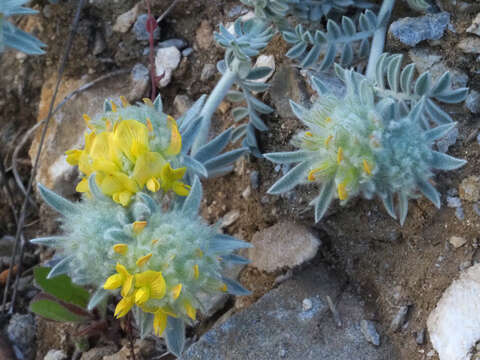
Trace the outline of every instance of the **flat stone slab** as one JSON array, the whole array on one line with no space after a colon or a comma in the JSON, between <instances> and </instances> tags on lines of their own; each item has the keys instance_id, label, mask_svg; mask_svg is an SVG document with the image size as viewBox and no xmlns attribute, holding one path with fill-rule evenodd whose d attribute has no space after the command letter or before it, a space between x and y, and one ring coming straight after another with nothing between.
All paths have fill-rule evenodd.
<instances>
[{"instance_id":1,"label":"flat stone slab","mask_svg":"<svg viewBox=\"0 0 480 360\"><path fill-rule=\"evenodd\" d=\"M361 330L361 321L366 319L362 300L351 292L346 283L338 279L324 265L315 265L300 273L265 295L255 304L229 318L226 322L216 325L187 350L181 359L185 360L271 360L275 359L310 360L395 360L400 358L397 352L380 330L381 346L375 347L366 340ZM326 296L331 298L336 305L342 325L338 327L328 306ZM310 299L312 306L303 306L305 299Z\"/></svg>"}]
</instances>

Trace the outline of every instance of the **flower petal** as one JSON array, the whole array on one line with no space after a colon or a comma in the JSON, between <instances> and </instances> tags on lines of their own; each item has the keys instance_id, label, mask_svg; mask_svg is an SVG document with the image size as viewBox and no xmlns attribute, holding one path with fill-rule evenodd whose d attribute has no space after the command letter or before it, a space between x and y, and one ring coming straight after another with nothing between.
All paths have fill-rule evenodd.
<instances>
[{"instance_id":1,"label":"flower petal","mask_svg":"<svg viewBox=\"0 0 480 360\"><path fill-rule=\"evenodd\" d=\"M172 156L177 155L180 153L182 146L182 140L181 135L178 129L177 124L174 118L168 115L167 120L167 125L168 127L171 131L170 143L168 148L166 149L165 154L169 156Z\"/></svg>"},{"instance_id":2,"label":"flower petal","mask_svg":"<svg viewBox=\"0 0 480 360\"><path fill-rule=\"evenodd\" d=\"M122 317L124 316L130 311L134 304L134 296L132 295L133 296L128 296L121 299L117 305L115 311L114 315L117 319Z\"/></svg>"},{"instance_id":3,"label":"flower petal","mask_svg":"<svg viewBox=\"0 0 480 360\"><path fill-rule=\"evenodd\" d=\"M122 286L123 282L123 277L119 274L114 274L108 278L103 286L104 289L109 290L113 290L118 288Z\"/></svg>"},{"instance_id":4,"label":"flower petal","mask_svg":"<svg viewBox=\"0 0 480 360\"><path fill-rule=\"evenodd\" d=\"M156 312L154 316L153 325L155 333L157 336L161 336L163 333L166 327L167 323L167 314L160 310Z\"/></svg>"}]
</instances>

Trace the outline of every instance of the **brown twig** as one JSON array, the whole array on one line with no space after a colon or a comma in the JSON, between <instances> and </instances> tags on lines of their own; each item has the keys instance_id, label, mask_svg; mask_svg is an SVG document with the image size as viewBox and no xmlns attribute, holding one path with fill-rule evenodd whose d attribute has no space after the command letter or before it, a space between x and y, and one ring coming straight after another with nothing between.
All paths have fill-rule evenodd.
<instances>
[{"instance_id":1,"label":"brown twig","mask_svg":"<svg viewBox=\"0 0 480 360\"><path fill-rule=\"evenodd\" d=\"M128 314L126 327L127 333L127 335L130 347L130 351L132 359L132 360L136 360L134 345L133 335L132 326L132 319L131 312Z\"/></svg>"}]
</instances>

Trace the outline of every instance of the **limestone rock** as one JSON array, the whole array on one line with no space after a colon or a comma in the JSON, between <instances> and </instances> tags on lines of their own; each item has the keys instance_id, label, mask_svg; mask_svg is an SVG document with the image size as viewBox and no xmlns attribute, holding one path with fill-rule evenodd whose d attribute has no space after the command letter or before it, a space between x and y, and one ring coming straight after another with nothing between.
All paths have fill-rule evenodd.
<instances>
[{"instance_id":1,"label":"limestone rock","mask_svg":"<svg viewBox=\"0 0 480 360\"><path fill-rule=\"evenodd\" d=\"M459 43L457 47L465 53L474 54L479 54L480 52L480 38L476 37L468 37L462 40Z\"/></svg>"},{"instance_id":2,"label":"limestone rock","mask_svg":"<svg viewBox=\"0 0 480 360\"><path fill-rule=\"evenodd\" d=\"M459 279L455 280L446 290L443 294L436 307L430 314L427 321L428 330L431 342L433 346L438 353L441 360L471 360L471 350L480 339L480 263L471 267L460 275Z\"/></svg>"},{"instance_id":3,"label":"limestone rock","mask_svg":"<svg viewBox=\"0 0 480 360\"><path fill-rule=\"evenodd\" d=\"M138 4L135 6L130 10L125 13L120 15L117 19L113 27L113 31L119 32L122 33L126 33L134 23L137 18L138 14Z\"/></svg>"},{"instance_id":4,"label":"limestone rock","mask_svg":"<svg viewBox=\"0 0 480 360\"><path fill-rule=\"evenodd\" d=\"M181 53L176 47L172 46L165 48L161 48L157 50L155 61L156 72L157 76L163 76L159 82L159 86L163 87L167 86L170 82L172 77L173 71L179 66L181 58Z\"/></svg>"},{"instance_id":5,"label":"limestone rock","mask_svg":"<svg viewBox=\"0 0 480 360\"><path fill-rule=\"evenodd\" d=\"M312 259L316 254L321 242L309 229L304 226L296 224L292 222L282 222L258 232L253 235L252 242L253 247L249 249L249 257L252 266L264 271L271 272L287 267L292 268Z\"/></svg>"},{"instance_id":6,"label":"limestone rock","mask_svg":"<svg viewBox=\"0 0 480 360\"><path fill-rule=\"evenodd\" d=\"M470 27L466 30L467 32L480 36L480 12L475 18L472 23Z\"/></svg>"},{"instance_id":7,"label":"limestone rock","mask_svg":"<svg viewBox=\"0 0 480 360\"><path fill-rule=\"evenodd\" d=\"M295 117L291 109L289 101L290 99L302 105L306 103L309 97L306 90L306 85L298 70L290 66L282 65L276 72L271 82L271 87L269 91L277 113L284 117Z\"/></svg>"},{"instance_id":8,"label":"limestone rock","mask_svg":"<svg viewBox=\"0 0 480 360\"><path fill-rule=\"evenodd\" d=\"M476 202L480 200L480 177L476 176L469 176L462 181L459 187L459 195L461 199L471 202Z\"/></svg>"}]
</instances>

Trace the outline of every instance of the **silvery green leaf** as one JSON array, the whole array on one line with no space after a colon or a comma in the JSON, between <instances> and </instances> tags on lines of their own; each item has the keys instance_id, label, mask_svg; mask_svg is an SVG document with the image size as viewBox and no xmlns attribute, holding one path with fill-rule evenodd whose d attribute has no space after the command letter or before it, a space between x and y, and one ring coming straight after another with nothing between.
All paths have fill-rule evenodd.
<instances>
[{"instance_id":1,"label":"silvery green leaf","mask_svg":"<svg viewBox=\"0 0 480 360\"><path fill-rule=\"evenodd\" d=\"M210 172L212 170L233 164L239 158L249 149L245 148L240 148L222 154L214 158L209 160L204 163L205 168Z\"/></svg>"},{"instance_id":2,"label":"silvery green leaf","mask_svg":"<svg viewBox=\"0 0 480 360\"><path fill-rule=\"evenodd\" d=\"M431 91L431 95L433 96L441 94L445 91L450 88L451 82L451 77L449 72L447 71L440 77Z\"/></svg>"},{"instance_id":3,"label":"silvery green leaf","mask_svg":"<svg viewBox=\"0 0 480 360\"><path fill-rule=\"evenodd\" d=\"M349 36L353 36L356 32L356 28L354 22L349 18L345 16L343 16L342 19L342 28L345 35Z\"/></svg>"},{"instance_id":4,"label":"silvery green leaf","mask_svg":"<svg viewBox=\"0 0 480 360\"><path fill-rule=\"evenodd\" d=\"M320 66L319 70L322 71L326 70L334 61L336 53L336 49L335 45L329 45L329 46L326 52L323 60Z\"/></svg>"},{"instance_id":5,"label":"silvery green leaf","mask_svg":"<svg viewBox=\"0 0 480 360\"><path fill-rule=\"evenodd\" d=\"M282 32L283 39L288 43L297 43L299 40L295 33L290 31L286 31Z\"/></svg>"},{"instance_id":6,"label":"silvery green leaf","mask_svg":"<svg viewBox=\"0 0 480 360\"><path fill-rule=\"evenodd\" d=\"M231 139L233 129L229 128L206 144L199 148L199 149L195 155L195 159L201 162L205 162L212 157L218 155L222 151L223 151L228 144Z\"/></svg>"},{"instance_id":7,"label":"silvery green leaf","mask_svg":"<svg viewBox=\"0 0 480 360\"><path fill-rule=\"evenodd\" d=\"M249 80L256 80L261 79L271 74L273 70L272 68L263 66L265 67L257 67L252 69L246 78Z\"/></svg>"},{"instance_id":8,"label":"silvery green leaf","mask_svg":"<svg viewBox=\"0 0 480 360\"><path fill-rule=\"evenodd\" d=\"M251 111L249 114L250 121L253 126L260 131L267 131L268 129L268 127L266 125L256 113L255 111Z\"/></svg>"},{"instance_id":9,"label":"silvery green leaf","mask_svg":"<svg viewBox=\"0 0 480 360\"><path fill-rule=\"evenodd\" d=\"M266 193L273 194L280 194L286 192L290 190L303 181L306 177L307 172L311 166L311 162L306 161L299 164L292 169L275 183Z\"/></svg>"},{"instance_id":10,"label":"silvery green leaf","mask_svg":"<svg viewBox=\"0 0 480 360\"><path fill-rule=\"evenodd\" d=\"M235 250L243 248L251 248L252 246L250 243L242 241L228 235L220 234L216 234L209 242L207 246L209 247L205 250L210 254L214 254L217 255L228 254Z\"/></svg>"},{"instance_id":11,"label":"silvery green leaf","mask_svg":"<svg viewBox=\"0 0 480 360\"><path fill-rule=\"evenodd\" d=\"M419 122L422 118L423 113L425 109L425 100L422 96L422 99L416 104L415 105L410 112L409 115L412 120Z\"/></svg>"},{"instance_id":12,"label":"silvery green leaf","mask_svg":"<svg viewBox=\"0 0 480 360\"><path fill-rule=\"evenodd\" d=\"M343 48L342 54L341 57L341 62L342 66L347 66L351 64L353 59L353 48L351 43L346 43Z\"/></svg>"},{"instance_id":13,"label":"silvery green leaf","mask_svg":"<svg viewBox=\"0 0 480 360\"><path fill-rule=\"evenodd\" d=\"M421 74L418 78L415 84L415 94L422 96L428 94L431 87L431 77L429 72L428 71L426 72Z\"/></svg>"},{"instance_id":14,"label":"silvery green leaf","mask_svg":"<svg viewBox=\"0 0 480 360\"><path fill-rule=\"evenodd\" d=\"M191 214L195 215L198 213L201 203L203 193L202 186L198 177L196 175L195 177L189 194L185 200L182 207L182 212Z\"/></svg>"},{"instance_id":15,"label":"silvery green leaf","mask_svg":"<svg viewBox=\"0 0 480 360\"><path fill-rule=\"evenodd\" d=\"M250 262L250 260L241 256L234 254L228 254L230 255L225 255L221 257L222 261L227 263L234 264L249 264Z\"/></svg>"},{"instance_id":16,"label":"silvery green leaf","mask_svg":"<svg viewBox=\"0 0 480 360\"><path fill-rule=\"evenodd\" d=\"M400 191L398 200L399 200L398 206L399 214L399 218L401 226L403 226L404 222L405 222L408 211L408 199L407 195Z\"/></svg>"},{"instance_id":17,"label":"silvery green leaf","mask_svg":"<svg viewBox=\"0 0 480 360\"><path fill-rule=\"evenodd\" d=\"M362 13L359 18L359 26L361 31L368 31L369 29L369 22L366 16Z\"/></svg>"},{"instance_id":18,"label":"silvery green leaf","mask_svg":"<svg viewBox=\"0 0 480 360\"><path fill-rule=\"evenodd\" d=\"M384 206L388 213L392 218L396 219L397 217L395 213L393 199L393 194L389 192L382 197L382 201Z\"/></svg>"},{"instance_id":19,"label":"silvery green leaf","mask_svg":"<svg viewBox=\"0 0 480 360\"><path fill-rule=\"evenodd\" d=\"M93 294L90 299L88 303L87 308L90 312L94 309L111 294L106 290L101 287L99 287Z\"/></svg>"},{"instance_id":20,"label":"silvery green leaf","mask_svg":"<svg viewBox=\"0 0 480 360\"><path fill-rule=\"evenodd\" d=\"M153 103L154 107L157 112L162 113L163 111L163 104L161 96L161 94L158 94Z\"/></svg>"},{"instance_id":21,"label":"silvery green leaf","mask_svg":"<svg viewBox=\"0 0 480 360\"><path fill-rule=\"evenodd\" d=\"M444 111L438 106L430 99L426 99L426 110L430 116L433 121L438 124L447 124L452 122L453 121L449 114Z\"/></svg>"},{"instance_id":22,"label":"silvery green leaf","mask_svg":"<svg viewBox=\"0 0 480 360\"><path fill-rule=\"evenodd\" d=\"M303 68L307 68L315 64L317 61L320 55L321 50L321 46L319 44L315 44L309 51L302 61L300 65Z\"/></svg>"},{"instance_id":23,"label":"silvery green leaf","mask_svg":"<svg viewBox=\"0 0 480 360\"><path fill-rule=\"evenodd\" d=\"M150 196L147 194L142 192L138 192L137 195L148 207L152 213L156 212L158 208L157 202Z\"/></svg>"},{"instance_id":24,"label":"silvery green leaf","mask_svg":"<svg viewBox=\"0 0 480 360\"><path fill-rule=\"evenodd\" d=\"M196 138L202 122L203 117L197 117L197 119L193 122L191 124L185 131L181 132L182 138L182 153L185 154L189 152Z\"/></svg>"},{"instance_id":25,"label":"silvery green leaf","mask_svg":"<svg viewBox=\"0 0 480 360\"><path fill-rule=\"evenodd\" d=\"M39 40L33 36L14 26L3 26L3 39L6 46L16 49L23 52L27 54L38 55L44 54L46 52L41 48L47 46ZM8 21L6 24L9 25Z\"/></svg>"},{"instance_id":26,"label":"silvery green leaf","mask_svg":"<svg viewBox=\"0 0 480 360\"><path fill-rule=\"evenodd\" d=\"M105 100L103 104L103 111L106 112L111 112L112 110L112 106L109 100Z\"/></svg>"},{"instance_id":27,"label":"silvery green leaf","mask_svg":"<svg viewBox=\"0 0 480 360\"><path fill-rule=\"evenodd\" d=\"M184 321L180 318L176 318L169 316L167 318L167 324L165 332L165 338L167 345L168 350L173 354L179 358L183 351L185 344L185 325Z\"/></svg>"},{"instance_id":28,"label":"silvery green leaf","mask_svg":"<svg viewBox=\"0 0 480 360\"><path fill-rule=\"evenodd\" d=\"M187 169L192 171L198 175L206 178L208 176L208 172L207 170L202 163L198 161L194 158L187 155L186 154L183 158L183 163L187 168ZM214 156L213 154L212 157Z\"/></svg>"},{"instance_id":29,"label":"silvery green leaf","mask_svg":"<svg viewBox=\"0 0 480 360\"><path fill-rule=\"evenodd\" d=\"M233 171L234 167L233 165L229 165L227 166L220 167L213 169L209 169L208 172L208 178L210 179L223 176Z\"/></svg>"},{"instance_id":30,"label":"silvery green leaf","mask_svg":"<svg viewBox=\"0 0 480 360\"><path fill-rule=\"evenodd\" d=\"M108 201L109 199L103 193L99 188L96 182L96 175L97 174L93 173L89 176L88 181L89 189L91 193L97 200L104 201Z\"/></svg>"},{"instance_id":31,"label":"silvery green leaf","mask_svg":"<svg viewBox=\"0 0 480 360\"><path fill-rule=\"evenodd\" d=\"M451 131L457 124L456 122L453 122L442 125L441 125L426 131L424 134L424 136L427 142L432 142L437 139L441 138Z\"/></svg>"},{"instance_id":32,"label":"silvery green leaf","mask_svg":"<svg viewBox=\"0 0 480 360\"><path fill-rule=\"evenodd\" d=\"M243 287L241 284L236 281L226 277L222 277L222 281L224 282L227 287L227 291L229 294L241 296L246 296L251 294L251 292Z\"/></svg>"},{"instance_id":33,"label":"silvery green leaf","mask_svg":"<svg viewBox=\"0 0 480 360\"><path fill-rule=\"evenodd\" d=\"M218 62L217 63L217 70L222 74L224 74L227 70L227 65L225 61L226 60L222 60Z\"/></svg>"},{"instance_id":34,"label":"silvery green leaf","mask_svg":"<svg viewBox=\"0 0 480 360\"><path fill-rule=\"evenodd\" d=\"M377 21L377 16L372 11L368 10L365 13L367 20L369 24L369 28L371 29L375 29L377 28L379 24L378 23L382 24L385 20L386 19L379 19L379 21Z\"/></svg>"},{"instance_id":35,"label":"silvery green leaf","mask_svg":"<svg viewBox=\"0 0 480 360\"><path fill-rule=\"evenodd\" d=\"M314 206L315 212L315 223L319 222L323 217L328 209L328 208L332 201L335 193L335 184L334 180L331 180L326 183L322 184L322 189L321 187L320 195L312 202Z\"/></svg>"},{"instance_id":36,"label":"silvery green leaf","mask_svg":"<svg viewBox=\"0 0 480 360\"><path fill-rule=\"evenodd\" d=\"M232 90L228 92L225 99L231 102L240 102L245 100L243 93L239 91L234 91Z\"/></svg>"},{"instance_id":37,"label":"silvery green leaf","mask_svg":"<svg viewBox=\"0 0 480 360\"><path fill-rule=\"evenodd\" d=\"M363 58L366 57L367 57L370 52L370 43L369 39L366 39L362 40L360 45L359 56Z\"/></svg>"},{"instance_id":38,"label":"silvery green leaf","mask_svg":"<svg viewBox=\"0 0 480 360\"><path fill-rule=\"evenodd\" d=\"M113 227L106 230L103 235L104 240L105 240L112 243L112 244L116 243L120 243L127 242L131 240L130 236L126 234L124 230L121 228Z\"/></svg>"},{"instance_id":39,"label":"silvery green leaf","mask_svg":"<svg viewBox=\"0 0 480 360\"><path fill-rule=\"evenodd\" d=\"M147 336L152 334L153 332L153 324L154 314L145 312L143 311L138 307L134 307L132 310L135 320L137 327L140 331L140 338L143 339Z\"/></svg>"},{"instance_id":40,"label":"silvery green leaf","mask_svg":"<svg viewBox=\"0 0 480 360\"><path fill-rule=\"evenodd\" d=\"M206 95L202 95L202 96L198 98L195 102L189 109L188 111L181 116L182 121L177 121L179 128L179 130L182 135L190 127L197 122L201 122L201 118L199 116L200 112L202 109L206 99Z\"/></svg>"},{"instance_id":41,"label":"silvery green leaf","mask_svg":"<svg viewBox=\"0 0 480 360\"><path fill-rule=\"evenodd\" d=\"M298 119L303 119L304 115L309 111L302 106L296 103L292 100L289 101L292 111Z\"/></svg>"},{"instance_id":42,"label":"silvery green leaf","mask_svg":"<svg viewBox=\"0 0 480 360\"><path fill-rule=\"evenodd\" d=\"M437 190L427 181L420 179L417 180L417 185L422 194L428 199L438 208L440 208L441 204L440 196Z\"/></svg>"},{"instance_id":43,"label":"silvery green leaf","mask_svg":"<svg viewBox=\"0 0 480 360\"><path fill-rule=\"evenodd\" d=\"M43 199L47 204L58 212L65 216L79 211L77 209L73 203L69 201L45 187L39 183L38 186L38 190L40 194Z\"/></svg>"},{"instance_id":44,"label":"silvery green leaf","mask_svg":"<svg viewBox=\"0 0 480 360\"><path fill-rule=\"evenodd\" d=\"M269 84L260 82L257 82L245 80L241 82L242 87L243 87L251 91L258 92L263 92L269 88L270 86Z\"/></svg>"},{"instance_id":45,"label":"silvery green leaf","mask_svg":"<svg viewBox=\"0 0 480 360\"><path fill-rule=\"evenodd\" d=\"M333 21L329 19L327 22L327 35L329 39L335 39L339 38L342 34L340 27Z\"/></svg>"},{"instance_id":46,"label":"silvery green leaf","mask_svg":"<svg viewBox=\"0 0 480 360\"><path fill-rule=\"evenodd\" d=\"M386 61L389 54L387 53L383 53L379 58L377 62L375 70L376 74L376 81L378 85L381 89L385 89L385 81L384 77Z\"/></svg>"},{"instance_id":47,"label":"silvery green leaf","mask_svg":"<svg viewBox=\"0 0 480 360\"><path fill-rule=\"evenodd\" d=\"M395 55L391 61L389 62L387 70L387 78L389 85L389 86L394 92L398 92L400 87L399 84L400 73L402 61L403 59L403 55Z\"/></svg>"},{"instance_id":48,"label":"silvery green leaf","mask_svg":"<svg viewBox=\"0 0 480 360\"><path fill-rule=\"evenodd\" d=\"M402 70L400 78L400 84L402 91L409 95L411 91L413 84L413 78L415 70L415 63L414 65L413 63L408 65Z\"/></svg>"},{"instance_id":49,"label":"silvery green leaf","mask_svg":"<svg viewBox=\"0 0 480 360\"><path fill-rule=\"evenodd\" d=\"M234 121L238 122L239 121L243 120L249 114L249 110L247 108L243 107L237 107L232 110L232 114L234 118Z\"/></svg>"},{"instance_id":50,"label":"silvery green leaf","mask_svg":"<svg viewBox=\"0 0 480 360\"><path fill-rule=\"evenodd\" d=\"M238 141L238 140L246 135L247 131L247 124L243 124L235 128L232 133L232 143L234 143Z\"/></svg>"},{"instance_id":51,"label":"silvery green leaf","mask_svg":"<svg viewBox=\"0 0 480 360\"><path fill-rule=\"evenodd\" d=\"M294 59L301 57L305 52L307 48L307 43L303 42L299 42L299 43L292 47L286 54L287 57Z\"/></svg>"},{"instance_id":52,"label":"silvery green leaf","mask_svg":"<svg viewBox=\"0 0 480 360\"><path fill-rule=\"evenodd\" d=\"M430 164L433 168L441 170L454 170L464 166L467 162L466 160L460 159L455 158L446 154L435 151L432 151L432 158Z\"/></svg>"},{"instance_id":53,"label":"silvery green leaf","mask_svg":"<svg viewBox=\"0 0 480 360\"><path fill-rule=\"evenodd\" d=\"M269 114L273 112L274 110L269 106L265 104L256 98L252 96L248 96L247 99L247 101L249 104L251 106L257 111L262 114Z\"/></svg>"},{"instance_id":54,"label":"silvery green leaf","mask_svg":"<svg viewBox=\"0 0 480 360\"><path fill-rule=\"evenodd\" d=\"M321 45L327 42L328 41L327 37L325 33L319 30L318 29L315 33L314 39L314 43Z\"/></svg>"},{"instance_id":55,"label":"silvery green leaf","mask_svg":"<svg viewBox=\"0 0 480 360\"><path fill-rule=\"evenodd\" d=\"M70 267L70 262L74 259L74 255L71 255L64 258L60 261L52 268L47 276L47 279L50 279L56 276L64 274L68 274Z\"/></svg>"},{"instance_id":56,"label":"silvery green leaf","mask_svg":"<svg viewBox=\"0 0 480 360\"><path fill-rule=\"evenodd\" d=\"M327 87L325 85L318 77L312 76L311 79L314 90L320 95L329 93L329 91Z\"/></svg>"},{"instance_id":57,"label":"silvery green leaf","mask_svg":"<svg viewBox=\"0 0 480 360\"><path fill-rule=\"evenodd\" d=\"M130 209L134 220L137 221L142 221L148 219L151 215L152 213L149 207L144 203L140 201L136 201L131 205Z\"/></svg>"},{"instance_id":58,"label":"silvery green leaf","mask_svg":"<svg viewBox=\"0 0 480 360\"><path fill-rule=\"evenodd\" d=\"M50 237L47 237L31 239L30 242L37 245L41 245L51 247L58 247L59 244L66 241L66 238L61 236L54 236Z\"/></svg>"},{"instance_id":59,"label":"silvery green leaf","mask_svg":"<svg viewBox=\"0 0 480 360\"><path fill-rule=\"evenodd\" d=\"M428 9L430 6L430 4L424 0L407 0L407 1L409 5L412 9L420 11L424 11Z\"/></svg>"},{"instance_id":60,"label":"silvery green leaf","mask_svg":"<svg viewBox=\"0 0 480 360\"><path fill-rule=\"evenodd\" d=\"M268 153L264 154L264 157L271 161L275 163L283 164L287 164L300 162L310 158L314 156L313 152L302 150L292 152L286 152Z\"/></svg>"},{"instance_id":61,"label":"silvery green leaf","mask_svg":"<svg viewBox=\"0 0 480 360\"><path fill-rule=\"evenodd\" d=\"M468 88L458 88L460 89L451 90L435 96L436 99L445 103L453 104L463 102L467 96L468 92Z\"/></svg>"}]
</instances>

